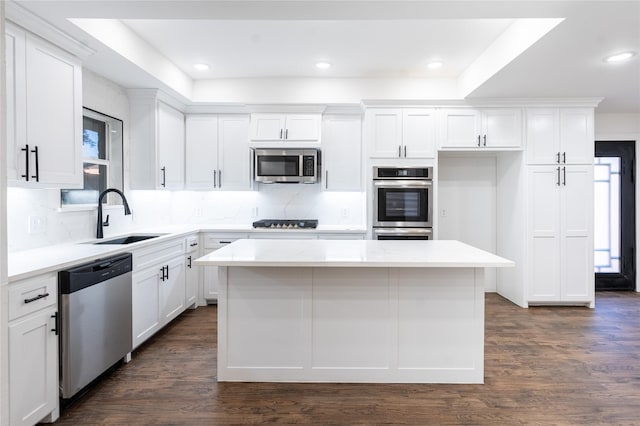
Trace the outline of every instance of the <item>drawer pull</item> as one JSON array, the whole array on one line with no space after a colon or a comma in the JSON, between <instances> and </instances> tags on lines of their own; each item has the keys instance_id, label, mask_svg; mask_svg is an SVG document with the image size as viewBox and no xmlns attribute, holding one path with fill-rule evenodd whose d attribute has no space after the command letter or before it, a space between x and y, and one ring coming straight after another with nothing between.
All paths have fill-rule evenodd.
<instances>
[{"instance_id":1,"label":"drawer pull","mask_svg":"<svg viewBox=\"0 0 640 426\"><path fill-rule=\"evenodd\" d=\"M40 294L32 298L24 299L24 303L27 304L49 296L49 293L43 293L45 294Z\"/></svg>"},{"instance_id":2,"label":"drawer pull","mask_svg":"<svg viewBox=\"0 0 640 426\"><path fill-rule=\"evenodd\" d=\"M196 246L199 244L196 242L194 242L189 245L192 247Z\"/></svg>"}]
</instances>

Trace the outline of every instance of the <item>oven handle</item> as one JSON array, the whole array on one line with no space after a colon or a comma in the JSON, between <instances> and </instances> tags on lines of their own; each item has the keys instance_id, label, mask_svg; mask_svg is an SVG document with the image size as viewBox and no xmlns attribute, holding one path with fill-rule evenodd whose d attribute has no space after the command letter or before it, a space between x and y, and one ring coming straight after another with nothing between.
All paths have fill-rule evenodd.
<instances>
[{"instance_id":1,"label":"oven handle","mask_svg":"<svg viewBox=\"0 0 640 426\"><path fill-rule=\"evenodd\" d=\"M374 180L374 187L379 188L429 188L433 187L433 180Z\"/></svg>"},{"instance_id":2,"label":"oven handle","mask_svg":"<svg viewBox=\"0 0 640 426\"><path fill-rule=\"evenodd\" d=\"M432 228L374 228L373 231L374 235L391 235L414 236L419 236L432 235L433 233Z\"/></svg>"}]
</instances>

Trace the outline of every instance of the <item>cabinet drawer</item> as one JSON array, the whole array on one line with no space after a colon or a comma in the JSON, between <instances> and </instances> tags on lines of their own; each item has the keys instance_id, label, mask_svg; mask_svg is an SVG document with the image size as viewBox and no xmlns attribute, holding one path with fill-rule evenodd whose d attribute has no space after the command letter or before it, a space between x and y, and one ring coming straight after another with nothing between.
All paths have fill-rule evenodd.
<instances>
[{"instance_id":1,"label":"cabinet drawer","mask_svg":"<svg viewBox=\"0 0 640 426\"><path fill-rule=\"evenodd\" d=\"M198 235L194 235L190 236L187 236L186 241L186 252L189 253L193 253L198 251L199 249L199 239Z\"/></svg>"},{"instance_id":2,"label":"cabinet drawer","mask_svg":"<svg viewBox=\"0 0 640 426\"><path fill-rule=\"evenodd\" d=\"M244 239L248 238L248 234L232 233L208 233L204 235L204 249L217 249L223 246L239 239Z\"/></svg>"},{"instance_id":3,"label":"cabinet drawer","mask_svg":"<svg viewBox=\"0 0 640 426\"><path fill-rule=\"evenodd\" d=\"M155 244L151 246L136 250L133 253L133 270L141 270L149 266L155 265L168 259L174 258L183 255L185 252L185 238L178 238L176 239Z\"/></svg>"},{"instance_id":4,"label":"cabinet drawer","mask_svg":"<svg viewBox=\"0 0 640 426\"><path fill-rule=\"evenodd\" d=\"M50 306L57 304L57 276L54 274L47 274L13 284L9 288L9 321Z\"/></svg>"}]
</instances>

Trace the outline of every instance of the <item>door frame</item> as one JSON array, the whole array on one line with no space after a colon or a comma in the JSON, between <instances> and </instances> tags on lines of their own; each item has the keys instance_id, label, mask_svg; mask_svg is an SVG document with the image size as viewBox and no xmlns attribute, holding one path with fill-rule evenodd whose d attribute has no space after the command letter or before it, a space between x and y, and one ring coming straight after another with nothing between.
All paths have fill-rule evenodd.
<instances>
[{"instance_id":1,"label":"door frame","mask_svg":"<svg viewBox=\"0 0 640 426\"><path fill-rule=\"evenodd\" d=\"M635 176L635 141L629 140L627 141L595 141L595 157L621 157L621 168L624 173L629 173L628 179L621 179L621 229L625 230L621 236L621 273L596 273L595 291L610 290L627 290L636 291L636 199Z\"/></svg>"}]
</instances>

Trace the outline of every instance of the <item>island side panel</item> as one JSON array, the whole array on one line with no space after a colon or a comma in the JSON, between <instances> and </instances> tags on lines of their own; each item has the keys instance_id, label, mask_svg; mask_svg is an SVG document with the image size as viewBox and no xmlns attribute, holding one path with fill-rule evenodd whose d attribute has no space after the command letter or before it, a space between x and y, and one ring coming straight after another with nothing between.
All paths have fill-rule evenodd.
<instances>
[{"instance_id":1,"label":"island side panel","mask_svg":"<svg viewBox=\"0 0 640 426\"><path fill-rule=\"evenodd\" d=\"M484 283L483 268L366 268L230 267L220 269L221 284L218 312L219 347L218 378L222 381L372 382L459 383L483 383L484 307Z\"/></svg>"}]
</instances>

